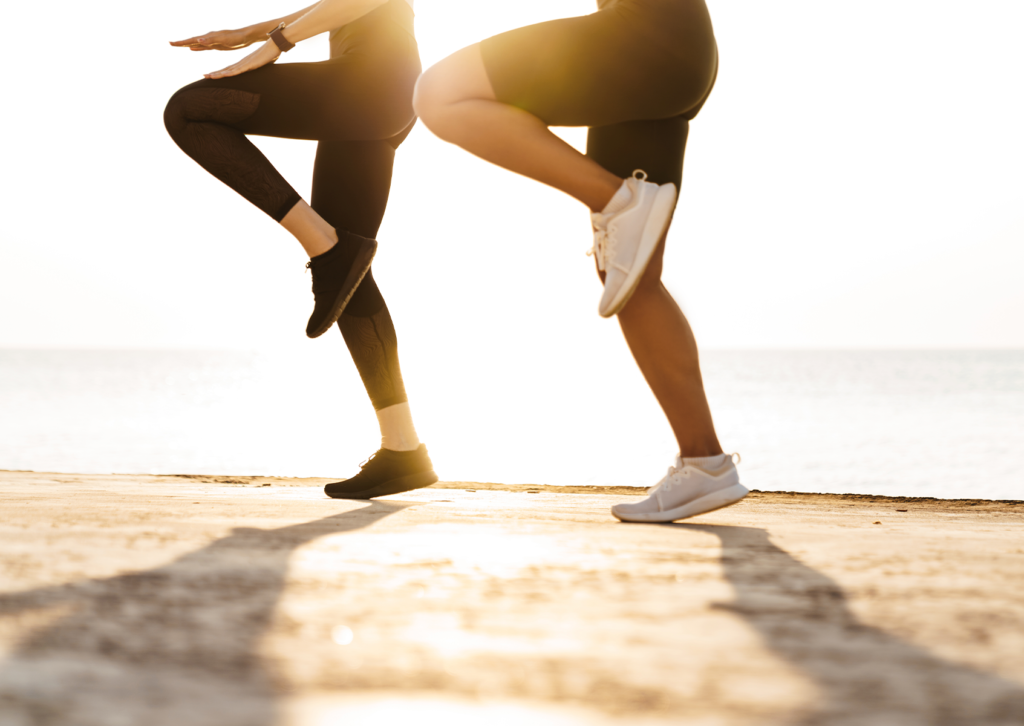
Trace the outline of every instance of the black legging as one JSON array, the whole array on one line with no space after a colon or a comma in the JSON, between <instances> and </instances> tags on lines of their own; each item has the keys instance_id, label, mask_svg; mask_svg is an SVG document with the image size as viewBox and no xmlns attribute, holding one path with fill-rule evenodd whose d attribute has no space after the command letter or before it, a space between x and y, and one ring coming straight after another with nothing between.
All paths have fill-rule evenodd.
<instances>
[{"instance_id":1,"label":"black legging","mask_svg":"<svg viewBox=\"0 0 1024 726\"><path fill-rule=\"evenodd\" d=\"M416 123L410 99L421 68L410 9L406 0L392 1L330 35L330 61L274 64L231 78L199 81L177 91L167 104L164 119L167 130L182 151L279 223L301 198L245 134L318 140L310 204L332 227L375 239L388 201L395 151ZM392 318L370 271L337 322L373 404L376 410L407 401L397 355L397 338Z\"/></svg>"}]
</instances>

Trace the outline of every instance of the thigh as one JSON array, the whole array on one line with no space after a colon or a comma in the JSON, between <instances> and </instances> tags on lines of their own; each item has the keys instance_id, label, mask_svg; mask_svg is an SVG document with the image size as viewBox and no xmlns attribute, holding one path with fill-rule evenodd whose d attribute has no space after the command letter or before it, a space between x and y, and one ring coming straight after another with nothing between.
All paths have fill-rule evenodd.
<instances>
[{"instance_id":1,"label":"thigh","mask_svg":"<svg viewBox=\"0 0 1024 726\"><path fill-rule=\"evenodd\" d=\"M311 206L333 227L347 230L368 238L375 238L385 213L390 191L395 151L408 136L415 124L414 119L401 133L389 139L368 141L343 141L325 140L318 143L314 166L311 199Z\"/></svg>"},{"instance_id":2,"label":"thigh","mask_svg":"<svg viewBox=\"0 0 1024 726\"><path fill-rule=\"evenodd\" d=\"M683 163L690 122L682 115L666 119L631 121L615 124L589 128L586 155L610 172L621 178L628 178L637 169L645 171L650 181L660 184L673 183L677 189L681 188Z\"/></svg>"},{"instance_id":3,"label":"thigh","mask_svg":"<svg viewBox=\"0 0 1024 726\"><path fill-rule=\"evenodd\" d=\"M185 88L225 88L247 92L258 96L257 108L247 117L231 125L247 134L310 140L381 140L393 137L407 127L414 118L411 99L419 66L409 67L405 64L372 63L364 57L346 58L316 63L273 64L235 77L215 80L204 79Z\"/></svg>"},{"instance_id":4,"label":"thigh","mask_svg":"<svg viewBox=\"0 0 1024 726\"><path fill-rule=\"evenodd\" d=\"M685 114L692 116L711 90L717 65L717 47L703 0L620 0L591 15L552 21L510 31L481 42L483 60L497 100L528 110L551 126L604 126L631 120L668 118Z\"/></svg>"},{"instance_id":5,"label":"thigh","mask_svg":"<svg viewBox=\"0 0 1024 726\"><path fill-rule=\"evenodd\" d=\"M387 141L320 141L317 147L310 206L333 227L348 230L365 237L375 238L384 215L390 191L395 150Z\"/></svg>"}]
</instances>

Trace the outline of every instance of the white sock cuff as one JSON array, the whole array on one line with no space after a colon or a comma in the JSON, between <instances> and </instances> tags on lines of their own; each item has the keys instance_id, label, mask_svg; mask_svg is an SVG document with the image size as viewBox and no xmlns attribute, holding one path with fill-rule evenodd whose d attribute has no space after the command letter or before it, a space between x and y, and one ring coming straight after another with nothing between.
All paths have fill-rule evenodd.
<instances>
[{"instance_id":1,"label":"white sock cuff","mask_svg":"<svg viewBox=\"0 0 1024 726\"><path fill-rule=\"evenodd\" d=\"M724 453L716 456L700 457L688 457L682 459L683 464L707 471L712 471L723 467L731 458L730 454Z\"/></svg>"}]
</instances>

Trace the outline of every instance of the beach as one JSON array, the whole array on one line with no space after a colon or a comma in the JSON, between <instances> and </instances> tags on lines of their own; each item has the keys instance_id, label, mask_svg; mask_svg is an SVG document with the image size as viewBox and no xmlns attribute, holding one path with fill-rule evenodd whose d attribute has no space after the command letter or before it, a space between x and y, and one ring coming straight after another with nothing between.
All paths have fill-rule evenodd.
<instances>
[{"instance_id":1,"label":"beach","mask_svg":"<svg viewBox=\"0 0 1024 726\"><path fill-rule=\"evenodd\" d=\"M734 507L673 525L626 525L609 516L610 504L643 494L633 487L559 487L451 482L370 502L331 500L322 495L323 479L204 476L94 475L0 472L4 496L0 558L0 724L189 724L302 726L333 723L644 724L1021 724L1024 710L1024 502L756 492Z\"/></svg>"}]
</instances>

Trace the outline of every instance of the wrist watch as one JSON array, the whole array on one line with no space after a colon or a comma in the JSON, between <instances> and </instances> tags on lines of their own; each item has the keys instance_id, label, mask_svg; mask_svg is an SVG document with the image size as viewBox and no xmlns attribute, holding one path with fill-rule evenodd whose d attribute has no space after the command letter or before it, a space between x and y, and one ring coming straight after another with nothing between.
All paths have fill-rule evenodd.
<instances>
[{"instance_id":1,"label":"wrist watch","mask_svg":"<svg viewBox=\"0 0 1024 726\"><path fill-rule=\"evenodd\" d=\"M295 44L287 40L284 36L282 31L285 27L285 23L281 22L275 29L268 33L269 38L275 43L281 52L287 52L296 46Z\"/></svg>"}]
</instances>

